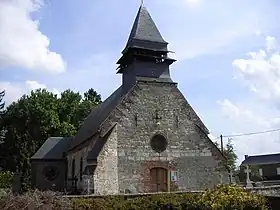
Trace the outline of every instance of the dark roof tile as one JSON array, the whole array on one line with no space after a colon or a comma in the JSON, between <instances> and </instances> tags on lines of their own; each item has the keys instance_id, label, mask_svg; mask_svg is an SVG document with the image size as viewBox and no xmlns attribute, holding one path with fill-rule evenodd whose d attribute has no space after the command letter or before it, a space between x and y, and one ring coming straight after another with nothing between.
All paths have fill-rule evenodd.
<instances>
[{"instance_id":1,"label":"dark roof tile","mask_svg":"<svg viewBox=\"0 0 280 210\"><path fill-rule=\"evenodd\" d=\"M146 41L156 42L163 43L167 43L163 38L160 33L155 23L151 17L148 11L145 6L141 6L139 9L139 10L132 28L129 38L129 40L134 39Z\"/></svg>"},{"instance_id":2,"label":"dark roof tile","mask_svg":"<svg viewBox=\"0 0 280 210\"><path fill-rule=\"evenodd\" d=\"M93 110L90 114L85 120L79 129L71 144L70 149L72 149L77 146L84 142L86 140L94 135L99 129L102 123L104 122L111 112L118 104L125 95L130 89L129 87L121 86L115 91L115 92L108 97L105 101L95 108Z\"/></svg>"},{"instance_id":3,"label":"dark roof tile","mask_svg":"<svg viewBox=\"0 0 280 210\"><path fill-rule=\"evenodd\" d=\"M154 50L167 51L167 44L168 44L163 38L155 23L151 17L148 11L145 6L142 5L139 9L132 28L127 44L127 45L124 51L130 47L134 47L138 48Z\"/></svg>"},{"instance_id":4,"label":"dark roof tile","mask_svg":"<svg viewBox=\"0 0 280 210\"><path fill-rule=\"evenodd\" d=\"M94 144L92 149L88 154L87 161L90 161L97 160L97 158L103 147L106 143L112 132L115 126L115 125L102 137L98 138Z\"/></svg>"},{"instance_id":5,"label":"dark roof tile","mask_svg":"<svg viewBox=\"0 0 280 210\"><path fill-rule=\"evenodd\" d=\"M67 152L69 144L73 138L74 137L49 137L40 148L31 158L31 160L36 160L45 159L52 160L63 159L63 156L64 152Z\"/></svg>"},{"instance_id":6,"label":"dark roof tile","mask_svg":"<svg viewBox=\"0 0 280 210\"><path fill-rule=\"evenodd\" d=\"M242 165L260 165L273 164L280 163L280 153L276 153L278 154L259 155L253 156L248 156L242 163Z\"/></svg>"}]
</instances>

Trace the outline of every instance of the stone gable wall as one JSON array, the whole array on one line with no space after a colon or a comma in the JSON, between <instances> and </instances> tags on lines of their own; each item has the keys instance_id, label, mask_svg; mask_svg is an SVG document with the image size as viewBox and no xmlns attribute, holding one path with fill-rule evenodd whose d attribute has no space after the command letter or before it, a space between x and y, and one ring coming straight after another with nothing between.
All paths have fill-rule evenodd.
<instances>
[{"instance_id":1,"label":"stone gable wall","mask_svg":"<svg viewBox=\"0 0 280 210\"><path fill-rule=\"evenodd\" d=\"M207 130L192 109L178 89L175 84L159 83L143 83L141 82L134 87L103 123L101 127L100 135L104 135L115 123L118 123L108 140L98 158L98 165L95 171L94 178L94 183L95 193L101 195L113 194L129 192L134 193L152 192L150 176L150 169L154 167L162 167L172 171L176 171L179 180L170 183L170 190L200 190L208 188L221 183L229 183L228 173L223 166L223 158L219 151L210 140L205 133ZM156 134L162 134L168 141L168 149L159 155L153 151L150 145L150 140ZM78 161L80 152L69 154L69 160L74 155ZM88 151L93 147L89 144L83 153L85 157ZM154 119L156 111L161 119L157 121ZM77 174L80 168L77 164L76 168ZM202 128L198 129L197 124Z\"/></svg>"},{"instance_id":2,"label":"stone gable wall","mask_svg":"<svg viewBox=\"0 0 280 210\"><path fill-rule=\"evenodd\" d=\"M170 170L176 170L178 175L178 180L169 184L175 190L198 190L207 188L223 182L228 182L228 178L226 170L222 166L223 158L215 146L210 141L206 134L201 131L197 127L191 120L194 115L193 110L188 107L188 105L175 85L171 84L156 83L152 84L148 83L139 83L123 102L115 109L110 118L110 121L119 120L118 129L118 169L119 191L135 193L138 192L150 192L153 187L149 185L150 181L149 170L153 167L164 167ZM150 145L151 138L158 133L166 137L168 141L168 149L159 155L153 151ZM154 119L156 111L161 119L157 121ZM196 118L195 122L200 122Z\"/></svg>"}]
</instances>

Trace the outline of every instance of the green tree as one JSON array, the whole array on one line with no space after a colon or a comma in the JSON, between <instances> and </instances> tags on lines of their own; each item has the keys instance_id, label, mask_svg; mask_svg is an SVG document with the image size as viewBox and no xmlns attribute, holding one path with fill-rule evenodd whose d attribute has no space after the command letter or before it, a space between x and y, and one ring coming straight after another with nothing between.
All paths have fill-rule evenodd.
<instances>
[{"instance_id":1,"label":"green tree","mask_svg":"<svg viewBox=\"0 0 280 210\"><path fill-rule=\"evenodd\" d=\"M239 177L239 170L238 170L236 165L237 157L235 150L232 143L232 139L228 139L228 140L227 144L223 146L223 155L225 156L226 160L226 165L229 170L232 174L232 177L236 180L234 181L239 182L240 178ZM215 145L219 148L220 148L220 146L218 142L214 142Z\"/></svg>"},{"instance_id":2,"label":"green tree","mask_svg":"<svg viewBox=\"0 0 280 210\"><path fill-rule=\"evenodd\" d=\"M224 151L224 155L227 159L227 164L228 168L232 171L235 171L237 167L236 166L237 155L236 154L232 143L232 139L228 139L228 141L226 145L225 146Z\"/></svg>"},{"instance_id":3,"label":"green tree","mask_svg":"<svg viewBox=\"0 0 280 210\"><path fill-rule=\"evenodd\" d=\"M29 159L38 149L49 136L74 136L79 126L87 115L101 100L100 96L96 94L100 98L96 99L92 97L90 99L85 99L79 94L68 89L61 93L61 97L59 98L54 94L44 89L40 89L35 91L32 91L30 95L23 95L18 101L13 103L7 107L3 116L3 120L2 124L6 130L4 142L0 145L1 157L0 165L5 170L13 172L21 173L23 178L23 183L28 184L30 177L30 164Z\"/></svg>"},{"instance_id":4,"label":"green tree","mask_svg":"<svg viewBox=\"0 0 280 210\"><path fill-rule=\"evenodd\" d=\"M232 171L236 171L237 167L236 166L237 154L236 156L235 150L232 143L232 139L228 139L227 145L223 146L223 154L226 158L227 160L227 164L226 162L228 169L230 169ZM214 143L217 147L221 149L221 147L218 142L214 142Z\"/></svg>"},{"instance_id":5,"label":"green tree","mask_svg":"<svg viewBox=\"0 0 280 210\"><path fill-rule=\"evenodd\" d=\"M84 98L86 101L90 101L95 104L98 105L101 101L101 95L97 93L94 89L90 88L87 92L84 93Z\"/></svg>"}]
</instances>

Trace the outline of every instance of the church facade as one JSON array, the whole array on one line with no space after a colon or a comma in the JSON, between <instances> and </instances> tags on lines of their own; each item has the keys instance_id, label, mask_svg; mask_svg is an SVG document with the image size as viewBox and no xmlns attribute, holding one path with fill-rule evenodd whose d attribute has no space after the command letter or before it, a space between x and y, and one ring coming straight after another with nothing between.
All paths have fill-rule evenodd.
<instances>
[{"instance_id":1,"label":"church facade","mask_svg":"<svg viewBox=\"0 0 280 210\"><path fill-rule=\"evenodd\" d=\"M74 137L52 137L47 140L31 159L32 167L32 183L35 188L43 189L63 190L67 186L75 186L85 192L103 195L126 193L141 193L167 191L203 190L221 183L229 183L228 171L225 164L225 158L221 152L208 137L209 131L203 123L177 87L177 83L172 80L170 74L170 66L176 61L168 56L168 44L162 37L146 8L142 5L139 10L135 20L127 43L118 62L118 73L122 75L122 85L100 105L94 109L84 122Z\"/></svg>"}]
</instances>

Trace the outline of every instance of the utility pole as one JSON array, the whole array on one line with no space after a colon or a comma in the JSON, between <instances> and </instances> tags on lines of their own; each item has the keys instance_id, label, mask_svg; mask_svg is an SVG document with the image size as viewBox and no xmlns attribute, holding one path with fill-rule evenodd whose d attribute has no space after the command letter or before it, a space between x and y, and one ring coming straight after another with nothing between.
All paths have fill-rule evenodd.
<instances>
[{"instance_id":1,"label":"utility pole","mask_svg":"<svg viewBox=\"0 0 280 210\"><path fill-rule=\"evenodd\" d=\"M222 154L224 154L223 141L223 137L221 133L220 137L221 145L221 150Z\"/></svg>"}]
</instances>

